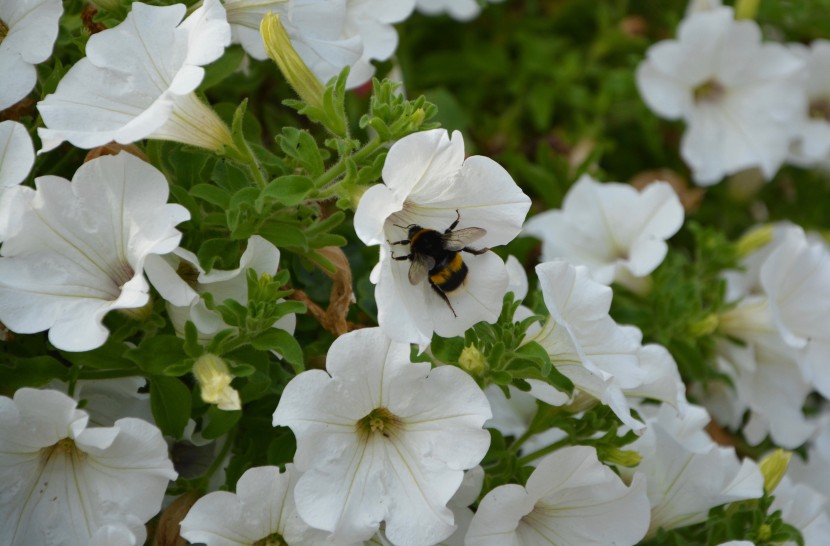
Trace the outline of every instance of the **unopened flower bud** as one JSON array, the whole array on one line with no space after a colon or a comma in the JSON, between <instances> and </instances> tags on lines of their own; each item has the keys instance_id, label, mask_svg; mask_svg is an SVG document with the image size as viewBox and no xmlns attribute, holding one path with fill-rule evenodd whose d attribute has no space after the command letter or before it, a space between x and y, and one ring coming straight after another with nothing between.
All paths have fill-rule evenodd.
<instances>
[{"instance_id":1,"label":"unopened flower bud","mask_svg":"<svg viewBox=\"0 0 830 546\"><path fill-rule=\"evenodd\" d=\"M411 124L416 127L420 127L423 123L425 119L426 114L423 108L419 108L411 114L410 119Z\"/></svg>"},{"instance_id":2,"label":"unopened flower bud","mask_svg":"<svg viewBox=\"0 0 830 546\"><path fill-rule=\"evenodd\" d=\"M625 450L611 447L607 448L601 448L603 447L597 449L599 458L607 463L628 467L633 467L638 465L641 461L642 457L638 452L631 450Z\"/></svg>"},{"instance_id":3,"label":"unopened flower bud","mask_svg":"<svg viewBox=\"0 0 830 546\"><path fill-rule=\"evenodd\" d=\"M761 460L759 464L764 480L764 489L767 494L772 493L786 474L790 460L793 453L779 448L766 456Z\"/></svg>"},{"instance_id":4,"label":"unopened flower bud","mask_svg":"<svg viewBox=\"0 0 830 546\"><path fill-rule=\"evenodd\" d=\"M224 360L216 355L208 353L199 357L194 364L193 373L200 385L202 400L210 404L215 404L221 410L229 411L241 409L241 402L238 392L230 386L233 376Z\"/></svg>"},{"instance_id":5,"label":"unopened flower bud","mask_svg":"<svg viewBox=\"0 0 830 546\"><path fill-rule=\"evenodd\" d=\"M772 225L764 225L745 234L738 241L736 246L738 257L744 258L767 245L773 240L774 233Z\"/></svg>"},{"instance_id":6,"label":"unopened flower bud","mask_svg":"<svg viewBox=\"0 0 830 546\"><path fill-rule=\"evenodd\" d=\"M461 368L474 375L478 375L486 370L486 361L483 354L473 345L471 345L464 348L462 351L458 361Z\"/></svg>"},{"instance_id":7,"label":"unopened flower bud","mask_svg":"<svg viewBox=\"0 0 830 546\"><path fill-rule=\"evenodd\" d=\"M710 314L698 321L691 324L689 330L690 335L694 337L702 337L710 334L716 330L719 324L719 317L715 314Z\"/></svg>"},{"instance_id":8,"label":"unopened flower bud","mask_svg":"<svg viewBox=\"0 0 830 546\"><path fill-rule=\"evenodd\" d=\"M276 63L288 82L303 101L316 108L323 109L324 88L320 81L311 71L294 48L286 31L277 14L269 13L264 16L260 25L260 30L268 56Z\"/></svg>"},{"instance_id":9,"label":"unopened flower bud","mask_svg":"<svg viewBox=\"0 0 830 546\"><path fill-rule=\"evenodd\" d=\"M735 20L748 19L752 19L756 16L760 0L737 0L735 7Z\"/></svg>"}]
</instances>

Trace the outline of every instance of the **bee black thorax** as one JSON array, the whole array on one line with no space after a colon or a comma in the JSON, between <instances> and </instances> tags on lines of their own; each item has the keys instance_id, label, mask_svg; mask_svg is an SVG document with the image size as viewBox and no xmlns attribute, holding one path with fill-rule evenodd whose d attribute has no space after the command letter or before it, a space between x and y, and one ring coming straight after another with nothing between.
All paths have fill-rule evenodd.
<instances>
[{"instance_id":1,"label":"bee black thorax","mask_svg":"<svg viewBox=\"0 0 830 546\"><path fill-rule=\"evenodd\" d=\"M451 292L462 285L469 271L459 252L446 249L440 232L414 225L409 232L410 247L412 254L429 256L434 259L435 265L428 271L430 283L438 287L444 292Z\"/></svg>"}]
</instances>

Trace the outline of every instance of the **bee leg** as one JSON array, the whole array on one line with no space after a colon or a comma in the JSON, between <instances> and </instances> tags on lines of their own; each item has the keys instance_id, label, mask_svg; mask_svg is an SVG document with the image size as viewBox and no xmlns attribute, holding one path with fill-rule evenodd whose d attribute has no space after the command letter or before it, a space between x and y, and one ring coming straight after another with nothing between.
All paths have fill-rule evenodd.
<instances>
[{"instance_id":1,"label":"bee leg","mask_svg":"<svg viewBox=\"0 0 830 546\"><path fill-rule=\"evenodd\" d=\"M444 233L449 233L457 226L460 221L460 213L458 209L456 209L457 218L456 219Z\"/></svg>"},{"instance_id":2,"label":"bee leg","mask_svg":"<svg viewBox=\"0 0 830 546\"><path fill-rule=\"evenodd\" d=\"M454 310L445 292L438 287L434 284L430 282L430 285L437 294L443 299L450 309L456 319L457 315Z\"/></svg>"},{"instance_id":3,"label":"bee leg","mask_svg":"<svg viewBox=\"0 0 830 546\"><path fill-rule=\"evenodd\" d=\"M403 245L411 243L409 239L405 239L403 240L392 242L387 240L387 242L390 246L395 245Z\"/></svg>"},{"instance_id":4,"label":"bee leg","mask_svg":"<svg viewBox=\"0 0 830 546\"><path fill-rule=\"evenodd\" d=\"M413 258L412 254L406 254L408 255L398 256L392 256L391 255L392 259L400 261L413 259Z\"/></svg>"},{"instance_id":5,"label":"bee leg","mask_svg":"<svg viewBox=\"0 0 830 546\"><path fill-rule=\"evenodd\" d=\"M475 249L468 247L464 247L462 250L468 253L476 255L480 255L485 253L489 251L490 250L489 248Z\"/></svg>"}]
</instances>

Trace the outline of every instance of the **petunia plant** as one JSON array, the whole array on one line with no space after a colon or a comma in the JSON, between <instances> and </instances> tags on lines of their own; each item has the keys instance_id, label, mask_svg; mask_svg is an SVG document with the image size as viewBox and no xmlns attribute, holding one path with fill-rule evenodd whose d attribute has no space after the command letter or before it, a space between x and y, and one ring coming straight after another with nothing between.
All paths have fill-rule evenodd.
<instances>
[{"instance_id":1,"label":"petunia plant","mask_svg":"<svg viewBox=\"0 0 830 546\"><path fill-rule=\"evenodd\" d=\"M0 478L0 542L11 545L128 546L182 543L245 546L630 545L820 545L829 534L830 384L826 364L830 302L827 191L828 117L826 0L797 4L766 1L544 2L465 0L152 0L0 0Z\"/></svg>"}]
</instances>

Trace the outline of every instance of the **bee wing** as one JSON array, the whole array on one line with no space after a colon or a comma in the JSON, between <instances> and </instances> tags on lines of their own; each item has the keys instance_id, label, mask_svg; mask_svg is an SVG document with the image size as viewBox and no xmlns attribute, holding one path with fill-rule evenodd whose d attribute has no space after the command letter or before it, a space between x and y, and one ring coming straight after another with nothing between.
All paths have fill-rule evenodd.
<instances>
[{"instance_id":1,"label":"bee wing","mask_svg":"<svg viewBox=\"0 0 830 546\"><path fill-rule=\"evenodd\" d=\"M435 265L435 259L426 255L420 255L416 254L413 258L408 274L409 281L412 285L416 285L425 280L429 272Z\"/></svg>"},{"instance_id":2,"label":"bee wing","mask_svg":"<svg viewBox=\"0 0 830 546\"><path fill-rule=\"evenodd\" d=\"M482 228L470 227L443 234L442 239L445 250L455 251L459 251L486 235L486 230Z\"/></svg>"}]
</instances>

